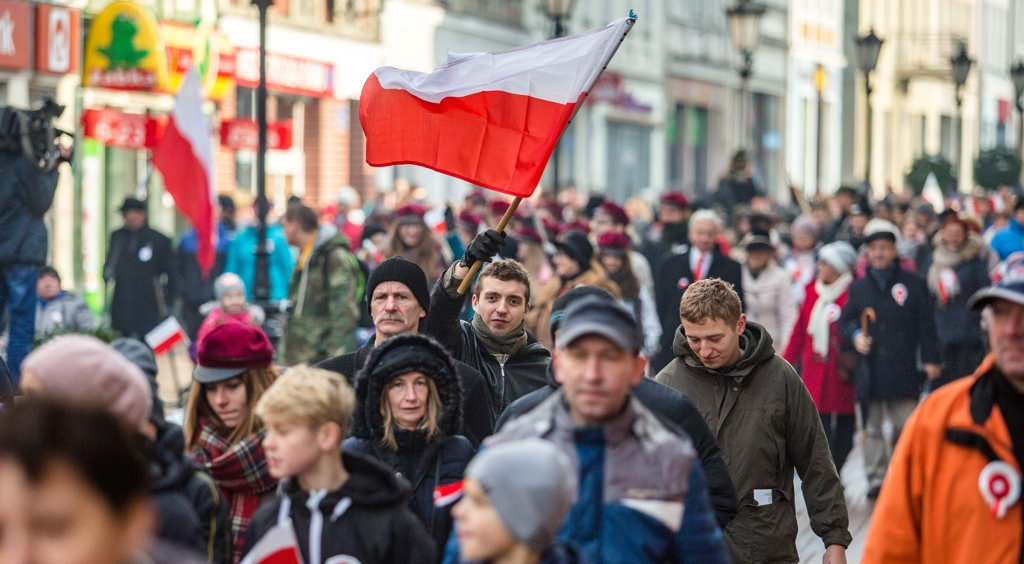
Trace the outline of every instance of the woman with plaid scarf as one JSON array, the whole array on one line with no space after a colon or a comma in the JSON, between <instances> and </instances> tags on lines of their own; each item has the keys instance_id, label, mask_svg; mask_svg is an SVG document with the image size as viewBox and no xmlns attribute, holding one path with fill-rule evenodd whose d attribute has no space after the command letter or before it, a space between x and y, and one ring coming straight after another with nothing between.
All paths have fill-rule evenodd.
<instances>
[{"instance_id":1,"label":"woman with plaid scarf","mask_svg":"<svg viewBox=\"0 0 1024 564\"><path fill-rule=\"evenodd\" d=\"M211 330L200 344L197 352L198 360L187 408L184 428L189 454L201 470L211 476L217 483L229 504L232 539L232 563L239 563L247 525L258 509L264 497L272 497L278 482L270 476L262 446L265 431L254 411L254 406L276 378L277 372L273 364L273 347L260 328L240 323L226 323Z\"/></svg>"}]
</instances>

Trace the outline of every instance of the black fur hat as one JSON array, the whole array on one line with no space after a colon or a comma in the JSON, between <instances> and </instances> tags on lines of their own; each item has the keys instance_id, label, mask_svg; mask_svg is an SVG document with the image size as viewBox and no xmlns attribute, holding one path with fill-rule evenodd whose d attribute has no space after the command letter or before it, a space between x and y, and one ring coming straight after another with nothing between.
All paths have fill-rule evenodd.
<instances>
[{"instance_id":1,"label":"black fur hat","mask_svg":"<svg viewBox=\"0 0 1024 564\"><path fill-rule=\"evenodd\" d=\"M412 372L419 372L432 379L438 391L441 407L438 417L438 424L444 436L460 435L463 415L461 384L451 357L441 345L427 335L407 334L396 336L373 348L362 369L358 372L356 382L356 402L351 435L363 439L380 439L383 435L383 417L380 412L380 399L388 383L398 376Z\"/></svg>"}]
</instances>

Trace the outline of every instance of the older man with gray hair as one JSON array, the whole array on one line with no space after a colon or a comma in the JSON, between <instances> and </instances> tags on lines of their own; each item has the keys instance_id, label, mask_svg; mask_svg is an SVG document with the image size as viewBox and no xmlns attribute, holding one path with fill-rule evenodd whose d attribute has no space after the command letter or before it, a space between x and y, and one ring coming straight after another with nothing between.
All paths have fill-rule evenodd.
<instances>
[{"instance_id":1,"label":"older man with gray hair","mask_svg":"<svg viewBox=\"0 0 1024 564\"><path fill-rule=\"evenodd\" d=\"M656 301L663 328L660 350L651 361L653 373L657 373L675 357L671 347L675 333L680 324L678 310L682 296L688 286L694 282L709 278L717 278L731 284L742 301L744 297L741 265L721 252L718 239L723 227L721 218L713 210L699 210L690 217L688 234L690 246L684 253L668 257L657 270L658 274L655 283Z\"/></svg>"}]
</instances>

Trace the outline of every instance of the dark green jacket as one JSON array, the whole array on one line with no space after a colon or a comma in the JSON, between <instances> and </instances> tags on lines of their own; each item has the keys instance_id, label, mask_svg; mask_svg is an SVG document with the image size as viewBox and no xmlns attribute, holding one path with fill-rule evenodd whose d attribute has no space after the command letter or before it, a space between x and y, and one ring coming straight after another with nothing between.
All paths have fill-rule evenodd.
<instances>
[{"instance_id":1,"label":"dark green jacket","mask_svg":"<svg viewBox=\"0 0 1024 564\"><path fill-rule=\"evenodd\" d=\"M680 325L672 347L677 357L655 377L658 382L673 388L691 399L703 416L719 444L722 456L734 484L739 503L738 513L725 529L725 539L735 562L754 563L798 563L799 557L796 546L797 524L794 497L794 468L800 476L812 529L828 545L848 546L852 539L843 489L831 457L821 423L813 401L795 370L775 353L770 335L758 324L748 321L740 342L743 353L739 362L731 368L716 370L706 369L690 348ZM755 500L755 490L770 490L771 503L759 506Z\"/></svg>"},{"instance_id":2,"label":"dark green jacket","mask_svg":"<svg viewBox=\"0 0 1024 564\"><path fill-rule=\"evenodd\" d=\"M360 290L363 286L362 274L354 257L348 249L348 240L331 225L323 225L320 230L306 264L292 273L288 294L291 308L279 352L279 363L288 366L304 363L313 364L356 350L355 332L360 316Z\"/></svg>"}]
</instances>

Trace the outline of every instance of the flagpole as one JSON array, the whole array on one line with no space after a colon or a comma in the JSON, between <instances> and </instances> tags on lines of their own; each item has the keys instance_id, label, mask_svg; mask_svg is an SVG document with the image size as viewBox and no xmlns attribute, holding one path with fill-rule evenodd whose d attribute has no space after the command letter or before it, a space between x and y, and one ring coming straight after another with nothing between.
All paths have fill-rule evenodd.
<instances>
[{"instance_id":1,"label":"flagpole","mask_svg":"<svg viewBox=\"0 0 1024 564\"><path fill-rule=\"evenodd\" d=\"M463 296L468 292L474 278L483 265L483 261L476 261L471 267L468 273L458 288L458 293ZM522 197L516 197L511 204L498 224L495 229L498 233L503 233L522 200Z\"/></svg>"}]
</instances>

